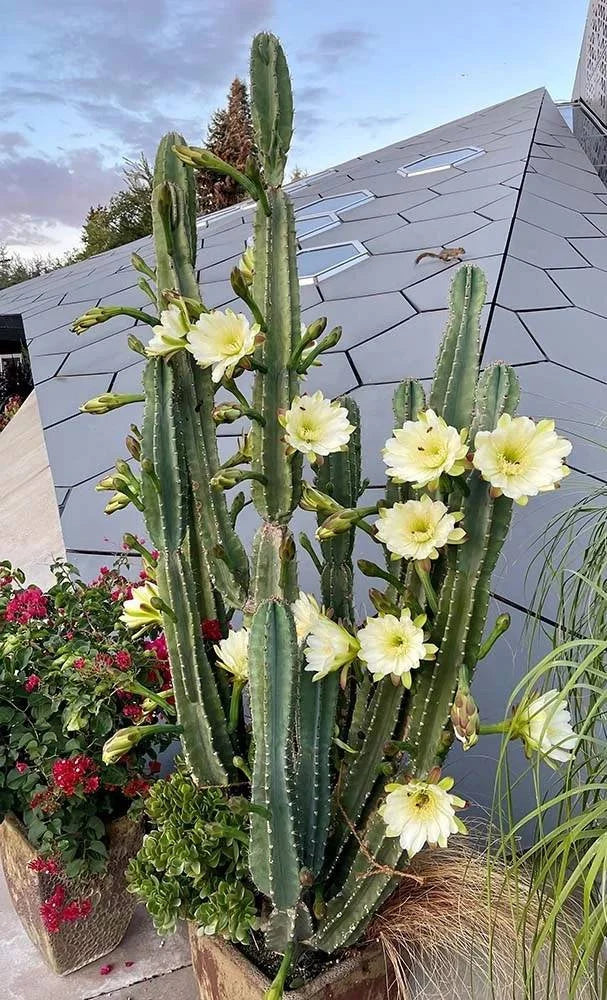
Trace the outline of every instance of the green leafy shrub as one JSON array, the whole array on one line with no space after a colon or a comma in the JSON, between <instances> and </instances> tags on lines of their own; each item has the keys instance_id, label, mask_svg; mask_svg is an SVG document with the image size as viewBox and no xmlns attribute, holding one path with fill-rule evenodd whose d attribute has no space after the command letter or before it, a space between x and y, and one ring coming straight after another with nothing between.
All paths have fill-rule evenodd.
<instances>
[{"instance_id":1,"label":"green leafy shrub","mask_svg":"<svg viewBox=\"0 0 607 1000\"><path fill-rule=\"evenodd\" d=\"M251 930L259 926L255 897L251 889L248 862L248 820L239 815L226 795L219 788L197 788L181 765L169 778L156 783L147 799L145 809L155 828L147 835L137 857L131 860L127 873L128 887L144 901L158 932L164 934L173 931L179 918L193 921L203 933L219 935L234 942L248 943Z\"/></svg>"}]
</instances>

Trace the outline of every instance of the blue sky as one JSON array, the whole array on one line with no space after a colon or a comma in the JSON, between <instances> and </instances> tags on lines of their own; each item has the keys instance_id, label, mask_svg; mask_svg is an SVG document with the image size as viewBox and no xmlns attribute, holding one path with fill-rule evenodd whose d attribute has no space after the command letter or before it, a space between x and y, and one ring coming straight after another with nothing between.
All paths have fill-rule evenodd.
<instances>
[{"instance_id":1,"label":"blue sky","mask_svg":"<svg viewBox=\"0 0 607 1000\"><path fill-rule=\"evenodd\" d=\"M234 75L246 76L248 47L252 33L266 27L280 34L290 62L296 101L296 130L291 163L315 171L545 84L555 100L570 97L588 0L353 0L349 3L312 0L99 0L95 5L74 0L3 0L3 51L0 66L0 241L24 252L62 252L78 243L80 224L90 204L104 201L120 186L122 157L153 152L159 136L170 127L180 128L191 142L199 143L210 112L221 103Z\"/></svg>"}]
</instances>

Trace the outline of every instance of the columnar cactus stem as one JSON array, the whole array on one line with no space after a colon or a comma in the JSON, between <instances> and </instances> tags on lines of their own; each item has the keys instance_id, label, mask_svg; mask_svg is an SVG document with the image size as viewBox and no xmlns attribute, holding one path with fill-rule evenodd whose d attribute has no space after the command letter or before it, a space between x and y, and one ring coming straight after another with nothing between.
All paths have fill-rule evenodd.
<instances>
[{"instance_id":1,"label":"columnar cactus stem","mask_svg":"<svg viewBox=\"0 0 607 1000\"><path fill-rule=\"evenodd\" d=\"M272 34L255 38L251 58L252 113L257 151L243 172L169 133L158 148L152 209L157 260L155 270L135 257L148 296L155 281L160 324L152 350L168 348L168 355L149 359L144 376L144 427L128 448L141 465L141 483L125 462L100 487L125 487L110 504L143 506L149 536L160 553L157 570L158 598L149 607L162 612L185 755L197 783L224 785L243 774L250 786L250 875L271 912L265 928L266 946L286 955L267 998L280 1000L291 964L307 944L328 952L357 943L372 915L398 883L406 856L392 823L394 799L381 809L387 775L415 783L425 796L453 740L453 718L470 747L480 732L466 682L504 624L483 643L492 573L509 526L512 502L487 484L471 460L487 474L498 436L483 434L483 445L471 456L477 434L494 430L501 414L515 414L519 389L513 369L497 364L479 376L479 322L487 285L480 269L466 264L456 271L449 295L449 318L429 399L429 415L421 384L409 379L395 391L395 426L413 423L394 438L395 474L380 504L361 503L360 416L352 399L307 401L301 411L321 414L304 432L321 444L313 450L289 432L289 440L311 456L336 449L315 467L315 486L302 482L303 453L287 446L283 427L309 365L340 339L339 326L323 337L327 321L319 317L302 332L294 210L282 187L293 125L291 86L284 53ZM204 306L197 288L194 165L233 177L256 201L255 244L231 275L232 288L260 329ZM298 596L296 549L290 524L297 505L318 512L321 559L306 535L299 538L319 571L322 611L301 596L296 627L291 607ZM369 595L380 618L369 617L356 638L353 559L355 525L385 547L386 571L375 560L358 560L362 574L385 581ZM224 490L250 479L252 500L260 519L253 545L251 569L234 525L247 500L240 492L228 511ZM219 465L216 424L247 418L252 425L236 454ZM234 611L242 611L245 631L224 640L216 658L201 629L204 618L218 619L224 636ZM221 362L212 371L236 402L216 405L208 358L215 353ZM252 401L236 385L244 367L255 371ZM94 309L75 326L81 330L108 317ZM237 332L229 348L218 346L233 321ZM90 402L95 412L120 403L109 398ZM151 350L131 336L132 349L144 355ZM382 532L365 518L386 518ZM139 314L141 324L157 325L151 314ZM458 682L461 696L451 715Z\"/></svg>"}]
</instances>

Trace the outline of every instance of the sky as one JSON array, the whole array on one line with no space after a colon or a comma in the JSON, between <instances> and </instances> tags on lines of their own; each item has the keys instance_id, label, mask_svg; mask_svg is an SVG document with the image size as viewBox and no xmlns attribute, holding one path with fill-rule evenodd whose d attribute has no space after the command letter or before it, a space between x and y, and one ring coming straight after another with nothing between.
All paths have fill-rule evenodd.
<instances>
[{"instance_id":1,"label":"sky","mask_svg":"<svg viewBox=\"0 0 607 1000\"><path fill-rule=\"evenodd\" d=\"M276 31L285 46L293 80L296 112L291 164L313 172L418 133L540 86L546 86L555 100L570 98L588 0L339 0L79 0L2 0L3 27L0 45L0 242L27 256L40 253L58 255L78 244L82 222L90 205L106 202L121 186L123 158L153 153L163 132L177 127L193 145L201 143L211 112L222 104L234 75L246 76L250 39L258 29Z\"/></svg>"}]
</instances>

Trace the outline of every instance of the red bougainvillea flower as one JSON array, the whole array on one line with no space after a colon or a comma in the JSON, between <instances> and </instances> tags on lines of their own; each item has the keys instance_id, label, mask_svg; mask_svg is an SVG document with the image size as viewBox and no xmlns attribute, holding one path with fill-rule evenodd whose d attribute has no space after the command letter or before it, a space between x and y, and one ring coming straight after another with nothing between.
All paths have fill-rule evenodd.
<instances>
[{"instance_id":1,"label":"red bougainvillea flower","mask_svg":"<svg viewBox=\"0 0 607 1000\"><path fill-rule=\"evenodd\" d=\"M24 762L18 762L15 764L15 768L19 774L25 774L29 769L29 765Z\"/></svg>"},{"instance_id":2,"label":"red bougainvillea flower","mask_svg":"<svg viewBox=\"0 0 607 1000\"><path fill-rule=\"evenodd\" d=\"M27 693L31 693L35 691L39 688L41 684L41 680L39 676L32 674L26 680L24 684L24 689Z\"/></svg>"},{"instance_id":3,"label":"red bougainvillea flower","mask_svg":"<svg viewBox=\"0 0 607 1000\"><path fill-rule=\"evenodd\" d=\"M113 965L111 964L107 964L100 967L99 974L103 976L107 975L111 973L113 969Z\"/></svg>"},{"instance_id":4,"label":"red bougainvillea flower","mask_svg":"<svg viewBox=\"0 0 607 1000\"><path fill-rule=\"evenodd\" d=\"M136 722L143 716L143 712L140 706L134 703L131 703L124 706L122 710L124 715L128 718Z\"/></svg>"},{"instance_id":5,"label":"red bougainvillea flower","mask_svg":"<svg viewBox=\"0 0 607 1000\"><path fill-rule=\"evenodd\" d=\"M22 624L26 624L32 619L45 619L48 613L47 598L39 588L34 585L24 590L17 592L8 603L5 612L6 621L12 621Z\"/></svg>"},{"instance_id":6,"label":"red bougainvillea flower","mask_svg":"<svg viewBox=\"0 0 607 1000\"><path fill-rule=\"evenodd\" d=\"M55 785L68 797L75 795L78 791L83 791L86 795L96 791L99 785L99 781L95 773L97 768L96 762L84 754L69 758L56 760L52 767L52 778Z\"/></svg>"},{"instance_id":7,"label":"red bougainvillea flower","mask_svg":"<svg viewBox=\"0 0 607 1000\"><path fill-rule=\"evenodd\" d=\"M127 650L121 650L116 653L114 657L114 662L117 668L121 670L126 670L130 668L132 661L131 656Z\"/></svg>"},{"instance_id":8,"label":"red bougainvillea flower","mask_svg":"<svg viewBox=\"0 0 607 1000\"><path fill-rule=\"evenodd\" d=\"M73 922L82 919L86 919L90 914L92 910L92 902L86 898L81 900L75 900L65 906L61 912L62 919L69 922Z\"/></svg>"},{"instance_id":9,"label":"red bougainvillea flower","mask_svg":"<svg viewBox=\"0 0 607 1000\"><path fill-rule=\"evenodd\" d=\"M84 658L80 657L73 661L73 667L78 670L83 670L86 666L86 662Z\"/></svg>"},{"instance_id":10,"label":"red bougainvillea flower","mask_svg":"<svg viewBox=\"0 0 607 1000\"><path fill-rule=\"evenodd\" d=\"M208 619L202 620L202 634L204 639L218 642L223 638L220 624L218 620Z\"/></svg>"},{"instance_id":11,"label":"red bougainvillea flower","mask_svg":"<svg viewBox=\"0 0 607 1000\"><path fill-rule=\"evenodd\" d=\"M168 652L165 635L163 634L152 640L147 640L143 643L146 650L154 652L157 659L161 661L168 661Z\"/></svg>"},{"instance_id":12,"label":"red bougainvillea flower","mask_svg":"<svg viewBox=\"0 0 607 1000\"><path fill-rule=\"evenodd\" d=\"M124 785L123 792L127 797L132 798L136 797L138 794L144 797L149 793L150 785L143 777L138 776L133 778Z\"/></svg>"},{"instance_id":13,"label":"red bougainvillea flower","mask_svg":"<svg viewBox=\"0 0 607 1000\"><path fill-rule=\"evenodd\" d=\"M44 873L52 875L58 875L61 870L57 861L51 858L46 859L41 857L38 857L33 859L29 862L27 867L31 870L38 873Z\"/></svg>"},{"instance_id":14,"label":"red bougainvillea flower","mask_svg":"<svg viewBox=\"0 0 607 1000\"><path fill-rule=\"evenodd\" d=\"M57 886L50 898L41 904L39 912L45 927L51 933L55 933L59 931L61 925L62 919L61 913L65 903L65 889L61 886Z\"/></svg>"},{"instance_id":15,"label":"red bougainvillea flower","mask_svg":"<svg viewBox=\"0 0 607 1000\"><path fill-rule=\"evenodd\" d=\"M56 805L56 801L52 788L48 788L35 794L30 801L30 808L35 809L39 808L43 813L48 814L54 812Z\"/></svg>"},{"instance_id":16,"label":"red bougainvillea flower","mask_svg":"<svg viewBox=\"0 0 607 1000\"><path fill-rule=\"evenodd\" d=\"M111 655L106 653L97 653L94 660L94 664L97 669L104 669L112 667L114 663L113 659Z\"/></svg>"}]
</instances>

